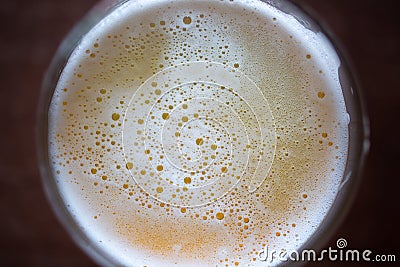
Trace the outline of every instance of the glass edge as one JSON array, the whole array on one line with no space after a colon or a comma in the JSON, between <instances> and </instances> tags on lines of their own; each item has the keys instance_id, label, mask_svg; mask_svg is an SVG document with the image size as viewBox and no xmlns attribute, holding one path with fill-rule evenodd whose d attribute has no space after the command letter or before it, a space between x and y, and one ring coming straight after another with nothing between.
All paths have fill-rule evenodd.
<instances>
[{"instance_id":1,"label":"glass edge","mask_svg":"<svg viewBox=\"0 0 400 267\"><path fill-rule=\"evenodd\" d=\"M346 164L344 175L348 174L349 168L349 157L357 161L351 163L351 178L345 181L342 180L339 186L340 188L336 197L324 219L307 242L300 247L299 251L310 249L321 250L332 237L347 216L354 202L361 182L370 145L370 132L369 119L365 100L357 71L348 52L345 47L320 15L308 5L294 2L294 0L288 0L298 12L302 12L315 23L311 25L313 31L318 30L329 40L338 55L341 64L339 68L342 68L342 72L344 71L348 79L352 89L352 99L349 101L354 101L356 110L355 112L356 118L352 117L349 126L349 133L352 131L351 127L357 127L357 131L356 136L348 134L350 138L357 138L353 141L357 144L355 148L350 147L351 140L349 139L349 155ZM300 266L306 264L306 262L291 262L286 266ZM349 100L345 97L346 107Z\"/></svg>"},{"instance_id":2,"label":"glass edge","mask_svg":"<svg viewBox=\"0 0 400 267\"><path fill-rule=\"evenodd\" d=\"M52 174L48 154L48 111L55 86L62 69L76 45L81 40L81 36L87 32L100 21L102 17L129 0L102 0L93 7L72 29L58 48L49 67L45 73L40 92L36 116L35 139L36 151L42 184L48 201L55 215L77 245L91 257L94 261L102 266L114 266L111 259L102 254L98 248L94 245L80 229L76 221L69 213L58 191L53 191L57 186ZM366 110L366 105L361 89L356 70L346 50L320 16L307 5L299 4L291 0L287 0L298 12L302 12L314 23L313 30L316 24L332 44L347 72L354 89L354 97L359 107L359 124L361 132L358 138L361 143L357 149L358 165L352 174L353 178L342 187L337 196L343 195L339 202L337 197L323 221L312 236L298 251L311 248L320 249L331 237L345 218L353 203L361 178L369 148L369 121ZM305 262L288 262L289 266L297 266L305 264ZM277 7L277 1L273 0L262 1ZM67 56L63 56L67 50Z\"/></svg>"},{"instance_id":3,"label":"glass edge","mask_svg":"<svg viewBox=\"0 0 400 267\"><path fill-rule=\"evenodd\" d=\"M53 94L62 70L66 64L71 54L82 38L93 27L100 22L103 17L116 8L129 0L102 0L92 7L72 28L60 44L55 53L47 69L44 73L40 90L35 120L35 145L38 164L42 186L49 204L58 221L67 232L74 242L82 250L95 262L102 266L115 266L112 259L108 257L92 242L87 237L80 228L77 222L68 211L58 189L53 175L48 152L48 112Z\"/></svg>"}]
</instances>

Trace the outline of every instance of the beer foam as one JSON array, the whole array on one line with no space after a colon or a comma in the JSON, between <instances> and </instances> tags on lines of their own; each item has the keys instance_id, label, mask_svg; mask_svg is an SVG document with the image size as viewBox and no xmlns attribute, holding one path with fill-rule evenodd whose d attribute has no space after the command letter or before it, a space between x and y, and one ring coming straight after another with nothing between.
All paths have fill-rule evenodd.
<instances>
[{"instance_id":1,"label":"beer foam","mask_svg":"<svg viewBox=\"0 0 400 267\"><path fill-rule=\"evenodd\" d=\"M239 0L229 1L143 1L125 2L102 20L84 36L69 58L60 76L49 110L49 154L58 188L68 210L84 233L105 256L124 266L200 266L254 266L266 264L257 259L257 252L264 247L290 250L297 249L309 239L324 218L337 194L347 159L348 137L348 117L338 76L339 60L334 49L322 33L309 30L293 17L263 2Z\"/></svg>"}]
</instances>

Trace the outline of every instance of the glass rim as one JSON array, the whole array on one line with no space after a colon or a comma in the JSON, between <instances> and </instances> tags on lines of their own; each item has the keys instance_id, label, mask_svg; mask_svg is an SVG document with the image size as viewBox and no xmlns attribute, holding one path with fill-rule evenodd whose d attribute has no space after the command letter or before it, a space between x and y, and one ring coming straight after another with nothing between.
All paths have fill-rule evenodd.
<instances>
[{"instance_id":1,"label":"glass rim","mask_svg":"<svg viewBox=\"0 0 400 267\"><path fill-rule=\"evenodd\" d=\"M350 115L348 150L344 174L338 191L333 203L328 210L320 224L304 244L299 247L298 251L311 248L316 249L321 249L329 239L343 220L351 207L356 194L370 145L369 132L369 121L364 100L356 71L344 47L323 20L308 7L301 5L290 0L281 1L275 0L258 0L282 10L282 5L288 6L291 15L298 19L306 19L312 22L314 27L324 34L332 45L340 60L339 78L346 78L347 92L341 80L341 86L345 101L347 111ZM90 9L73 27L61 42L44 76L39 97L39 103L36 116L36 129L35 134L37 158L43 187L48 201L58 220L74 241L91 259L102 266L113 266L113 259L104 254L96 244L90 240L67 209L65 203L62 198L51 170L51 164L48 152L48 112L53 93L59 77L71 54L83 36L87 33L108 14L130 0L101 0ZM303 264L298 262L287 262L283 264L294 265ZM348 103L355 110L349 111Z\"/></svg>"}]
</instances>

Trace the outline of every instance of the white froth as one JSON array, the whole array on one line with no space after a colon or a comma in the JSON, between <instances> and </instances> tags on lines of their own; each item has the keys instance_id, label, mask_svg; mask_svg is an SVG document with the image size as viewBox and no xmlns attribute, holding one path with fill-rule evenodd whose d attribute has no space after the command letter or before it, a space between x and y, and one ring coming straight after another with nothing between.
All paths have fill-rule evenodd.
<instances>
[{"instance_id":1,"label":"white froth","mask_svg":"<svg viewBox=\"0 0 400 267\"><path fill-rule=\"evenodd\" d=\"M337 193L344 170L348 143L347 114L338 76L340 62L333 47L322 33L315 33L305 28L294 18L260 1L138 1L125 3L97 24L82 40L70 57L60 77L49 111L49 152L61 195L79 227L106 256L125 266L200 266L230 265L254 266L266 264L257 260L255 253L267 244L271 249L293 250L300 247L313 233L326 215ZM210 167L204 175L187 174L193 180L176 180L161 176L174 165L163 158L166 151L157 146L159 125L167 120L176 122L178 128L194 121L193 144L188 133L182 142L188 146L187 154L203 159ZM210 191L198 199L208 205L199 205L184 198L186 184L200 183L208 174L215 185L229 181L226 194ZM268 152L274 152L272 166L265 164L266 178L255 192L249 193L245 175L239 177L237 169L245 166L246 174L253 173L259 156L268 159ZM172 69L184 70L187 62L206 63L186 76L197 77L199 84L166 73ZM158 161L145 168L135 165L139 156L131 157L129 151L140 154L142 142L153 145L143 155L143 160ZM195 115L186 119L184 104L208 106ZM201 99L211 96L208 101L189 102L190 90L206 90ZM254 83L261 94L255 99L242 88L234 88ZM176 195L161 196L170 190L163 181L179 184L181 191ZM257 107L228 103L228 95L238 102L237 92L250 104L258 103ZM217 141L217 133L244 126L242 135L234 136L229 131ZM225 66L219 75L203 75L204 68ZM228 153L220 165L213 164L214 151ZM219 123L203 123L199 118L209 119L217 111L232 118L212 117ZM159 178L165 179L156 186L136 184L147 180L157 183ZM138 115L148 105L153 114ZM157 72L169 78L162 84L158 79ZM224 78L233 77L231 86L222 83ZM251 112L263 122L256 124L252 119ZM224 149L222 140L228 140L231 149ZM240 153L247 153L231 159L229 152ZM160 98L172 92L180 94L166 99ZM262 144L267 147L258 154L254 153ZM154 114L162 114L162 118L151 120ZM210 111L223 103L227 111L222 108ZM221 179L232 174L233 181ZM183 201L173 201L180 193ZM225 92L213 92L219 86ZM233 122L236 115L242 124ZM203 134L205 128L213 135ZM132 179L141 175L147 179ZM200 152L204 144L208 150ZM131 124L129 131L122 128Z\"/></svg>"}]
</instances>

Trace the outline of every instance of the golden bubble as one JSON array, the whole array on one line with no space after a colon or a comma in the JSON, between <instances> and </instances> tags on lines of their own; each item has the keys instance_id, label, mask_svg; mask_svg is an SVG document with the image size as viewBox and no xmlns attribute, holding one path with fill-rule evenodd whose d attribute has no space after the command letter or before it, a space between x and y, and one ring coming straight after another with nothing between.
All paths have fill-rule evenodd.
<instances>
[{"instance_id":1,"label":"golden bubble","mask_svg":"<svg viewBox=\"0 0 400 267\"><path fill-rule=\"evenodd\" d=\"M170 117L169 113L164 113L163 112L162 117L164 120L168 120Z\"/></svg>"},{"instance_id":2,"label":"golden bubble","mask_svg":"<svg viewBox=\"0 0 400 267\"><path fill-rule=\"evenodd\" d=\"M182 213L186 213L186 208L182 207L181 210Z\"/></svg>"},{"instance_id":3,"label":"golden bubble","mask_svg":"<svg viewBox=\"0 0 400 267\"><path fill-rule=\"evenodd\" d=\"M129 170L133 169L133 163L132 162L128 162L127 164L126 162L126 168Z\"/></svg>"},{"instance_id":4,"label":"golden bubble","mask_svg":"<svg viewBox=\"0 0 400 267\"><path fill-rule=\"evenodd\" d=\"M155 23L150 23L150 27L154 28L155 27Z\"/></svg>"},{"instance_id":5,"label":"golden bubble","mask_svg":"<svg viewBox=\"0 0 400 267\"><path fill-rule=\"evenodd\" d=\"M307 54L306 57L307 59L311 59L311 55L309 54Z\"/></svg>"},{"instance_id":6,"label":"golden bubble","mask_svg":"<svg viewBox=\"0 0 400 267\"><path fill-rule=\"evenodd\" d=\"M102 176L102 180L107 180L107 176Z\"/></svg>"},{"instance_id":7,"label":"golden bubble","mask_svg":"<svg viewBox=\"0 0 400 267\"><path fill-rule=\"evenodd\" d=\"M212 144L211 147L212 150L216 150L217 149L217 145L216 144Z\"/></svg>"},{"instance_id":8,"label":"golden bubble","mask_svg":"<svg viewBox=\"0 0 400 267\"><path fill-rule=\"evenodd\" d=\"M101 89L100 92L102 94L106 94L106 89Z\"/></svg>"},{"instance_id":9,"label":"golden bubble","mask_svg":"<svg viewBox=\"0 0 400 267\"><path fill-rule=\"evenodd\" d=\"M202 145L204 142L202 138L197 138L196 141L197 146L198 145Z\"/></svg>"},{"instance_id":10,"label":"golden bubble","mask_svg":"<svg viewBox=\"0 0 400 267\"><path fill-rule=\"evenodd\" d=\"M191 178L189 177L185 177L184 180L185 185L186 184L190 184L191 182Z\"/></svg>"},{"instance_id":11,"label":"golden bubble","mask_svg":"<svg viewBox=\"0 0 400 267\"><path fill-rule=\"evenodd\" d=\"M120 116L118 113L113 113L112 115L112 119L115 121L119 120Z\"/></svg>"},{"instance_id":12,"label":"golden bubble","mask_svg":"<svg viewBox=\"0 0 400 267\"><path fill-rule=\"evenodd\" d=\"M222 220L224 218L224 214L220 212L216 214L216 218L219 220Z\"/></svg>"},{"instance_id":13,"label":"golden bubble","mask_svg":"<svg viewBox=\"0 0 400 267\"><path fill-rule=\"evenodd\" d=\"M96 174L97 172L97 170L93 168L92 167L91 172L92 174Z\"/></svg>"},{"instance_id":14,"label":"golden bubble","mask_svg":"<svg viewBox=\"0 0 400 267\"><path fill-rule=\"evenodd\" d=\"M327 133L322 133L322 137L325 138L327 137Z\"/></svg>"},{"instance_id":15,"label":"golden bubble","mask_svg":"<svg viewBox=\"0 0 400 267\"><path fill-rule=\"evenodd\" d=\"M162 171L163 170L163 166L162 165L158 165L156 169L158 170L156 171Z\"/></svg>"},{"instance_id":16,"label":"golden bubble","mask_svg":"<svg viewBox=\"0 0 400 267\"><path fill-rule=\"evenodd\" d=\"M161 187L157 187L156 190L157 193L162 193L163 192L163 188Z\"/></svg>"},{"instance_id":17,"label":"golden bubble","mask_svg":"<svg viewBox=\"0 0 400 267\"><path fill-rule=\"evenodd\" d=\"M321 99L325 97L325 93L320 91L320 93L319 91L317 95L319 96L317 97Z\"/></svg>"},{"instance_id":18,"label":"golden bubble","mask_svg":"<svg viewBox=\"0 0 400 267\"><path fill-rule=\"evenodd\" d=\"M184 104L182 105L183 109L187 109L188 107L188 105L186 104Z\"/></svg>"},{"instance_id":19,"label":"golden bubble","mask_svg":"<svg viewBox=\"0 0 400 267\"><path fill-rule=\"evenodd\" d=\"M139 119L138 122L138 124L143 124L144 122L144 120L143 119Z\"/></svg>"},{"instance_id":20,"label":"golden bubble","mask_svg":"<svg viewBox=\"0 0 400 267\"><path fill-rule=\"evenodd\" d=\"M123 187L124 189L128 189L129 185L128 184L124 184Z\"/></svg>"},{"instance_id":21,"label":"golden bubble","mask_svg":"<svg viewBox=\"0 0 400 267\"><path fill-rule=\"evenodd\" d=\"M188 121L188 117L187 116L183 116L182 119L183 122L187 122Z\"/></svg>"},{"instance_id":22,"label":"golden bubble","mask_svg":"<svg viewBox=\"0 0 400 267\"><path fill-rule=\"evenodd\" d=\"M190 24L192 21L191 17L185 16L183 19L184 24Z\"/></svg>"},{"instance_id":23,"label":"golden bubble","mask_svg":"<svg viewBox=\"0 0 400 267\"><path fill-rule=\"evenodd\" d=\"M239 64L237 63L235 63L234 66L234 68L239 68Z\"/></svg>"},{"instance_id":24,"label":"golden bubble","mask_svg":"<svg viewBox=\"0 0 400 267\"><path fill-rule=\"evenodd\" d=\"M156 89L155 92L156 95L161 95L161 90L160 89Z\"/></svg>"},{"instance_id":25,"label":"golden bubble","mask_svg":"<svg viewBox=\"0 0 400 267\"><path fill-rule=\"evenodd\" d=\"M221 170L221 172L226 173L227 171L227 167L222 167Z\"/></svg>"}]
</instances>

